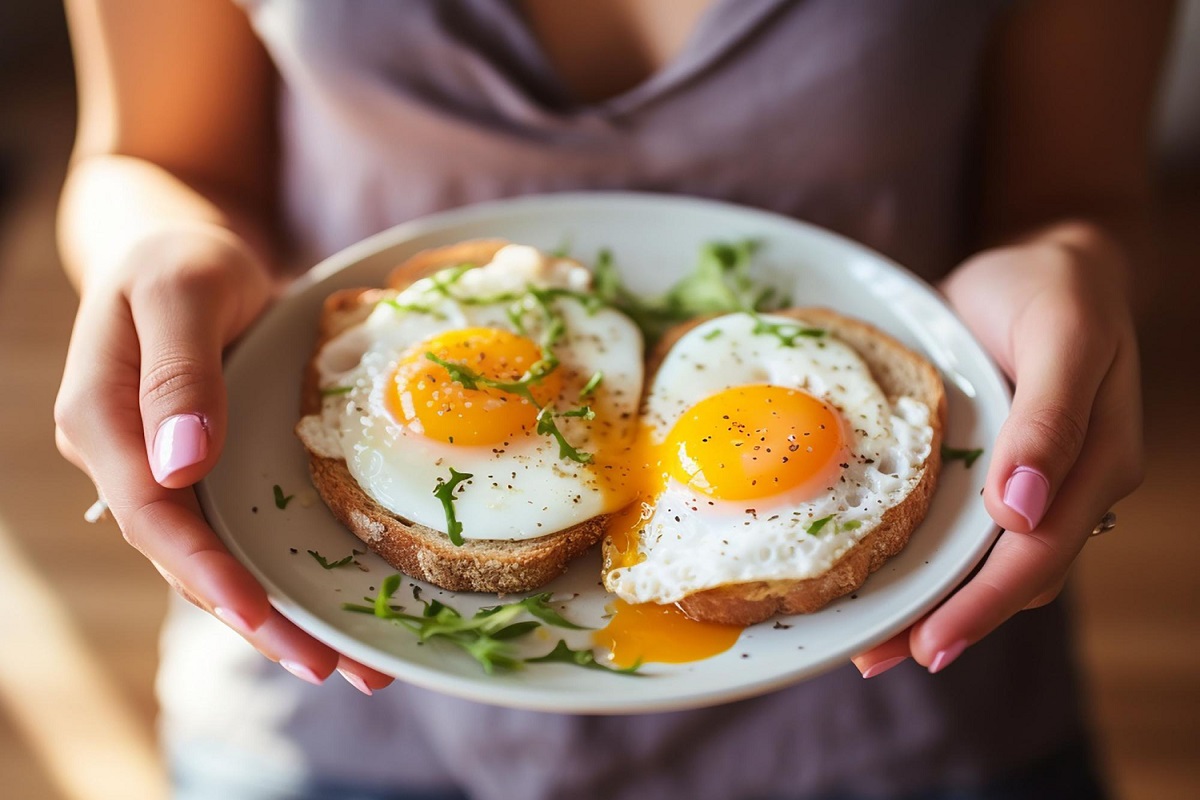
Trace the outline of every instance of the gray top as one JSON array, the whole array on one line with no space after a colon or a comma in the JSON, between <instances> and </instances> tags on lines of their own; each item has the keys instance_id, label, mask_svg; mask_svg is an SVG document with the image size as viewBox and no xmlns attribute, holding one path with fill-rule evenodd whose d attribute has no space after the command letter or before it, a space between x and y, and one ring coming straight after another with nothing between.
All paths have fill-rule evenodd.
<instances>
[{"instance_id":1,"label":"gray top","mask_svg":"<svg viewBox=\"0 0 1200 800\"><path fill-rule=\"evenodd\" d=\"M604 103L578 104L558 78L516 8L501 0L248 0L244 5L281 70L285 219L307 258L315 259L401 221L460 204L532 192L606 188L653 190L726 199L781 212L842 232L933 278L963 255L971 198L968 192L981 55L1002 2L821 0L716 0L679 56L645 83ZM973 784L1062 746L1080 733L1063 613L1057 604L1011 621L936 677L910 662L867 682L850 666L769 696L701 710L639 717L574 717L480 706L398 684L368 699L335 679L320 689L303 684L256 654L219 624L183 607L174 610L165 636L161 690L166 740L220 771L251 757L261 775L293 769L324 777L422 787L459 783L477 798L726 798L845 789L885 795L938 783Z\"/></svg>"}]
</instances>

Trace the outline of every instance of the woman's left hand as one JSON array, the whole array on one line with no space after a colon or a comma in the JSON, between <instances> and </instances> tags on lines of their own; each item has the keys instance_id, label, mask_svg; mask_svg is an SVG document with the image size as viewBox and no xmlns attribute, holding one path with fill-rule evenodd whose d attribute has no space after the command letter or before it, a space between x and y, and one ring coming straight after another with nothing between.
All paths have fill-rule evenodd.
<instances>
[{"instance_id":1,"label":"woman's left hand","mask_svg":"<svg viewBox=\"0 0 1200 800\"><path fill-rule=\"evenodd\" d=\"M1021 243L982 252L961 265L941 286L951 304L1015 384L1013 408L994 445L983 497L987 510L1003 531L982 567L937 609L900 634L852 659L866 678L877 675L910 657L936 673L1015 614L1050 603L1060 592L1074 560L1105 513L1140 484L1143 473L1141 402L1137 351L1124 257L1110 240L1088 223L1067 223Z\"/></svg>"}]
</instances>

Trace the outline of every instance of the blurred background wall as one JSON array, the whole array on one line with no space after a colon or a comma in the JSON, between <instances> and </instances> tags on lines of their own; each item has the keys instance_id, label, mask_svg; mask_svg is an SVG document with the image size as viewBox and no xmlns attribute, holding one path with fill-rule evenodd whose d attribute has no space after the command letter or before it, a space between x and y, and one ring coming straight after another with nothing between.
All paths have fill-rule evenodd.
<instances>
[{"instance_id":1,"label":"blurred background wall","mask_svg":"<svg viewBox=\"0 0 1200 800\"><path fill-rule=\"evenodd\" d=\"M0 7L0 70L7 71L31 63L37 63L41 57L39 52L48 47L57 48L56 57L60 57L65 51L66 42L63 34L62 11L60 4L43 0L6 0Z\"/></svg>"},{"instance_id":2,"label":"blurred background wall","mask_svg":"<svg viewBox=\"0 0 1200 800\"><path fill-rule=\"evenodd\" d=\"M76 300L61 272L54 249L53 214L72 138L74 103L69 55L61 8L54 0L0 0L0 392L0 796L22 800L88 800L108 797L153 800L166 796L164 771L154 748L152 681L156 662L156 635L167 593L155 571L108 526L88 527L80 516L95 497L89 482L58 457L53 445L51 412ZM1200 798L1200 585L1193 566L1200 562L1198 481L1200 360L1195 343L1195 308L1200 298L1200 0L1185 0L1181 10L1160 112L1158 164L1164 193L1159 218L1169 275L1143 330L1149 472L1145 486L1119 506L1119 530L1088 545L1079 563L1072 597L1079 620L1079 653L1089 673L1088 698L1103 756L1120 798L1155 800Z\"/></svg>"},{"instance_id":3,"label":"blurred background wall","mask_svg":"<svg viewBox=\"0 0 1200 800\"><path fill-rule=\"evenodd\" d=\"M1171 54L1163 90L1159 119L1159 141L1161 163L1165 171L1180 177L1195 176L1200 170L1200 0L1186 0L1180 4L1176 27L1175 45Z\"/></svg>"}]
</instances>

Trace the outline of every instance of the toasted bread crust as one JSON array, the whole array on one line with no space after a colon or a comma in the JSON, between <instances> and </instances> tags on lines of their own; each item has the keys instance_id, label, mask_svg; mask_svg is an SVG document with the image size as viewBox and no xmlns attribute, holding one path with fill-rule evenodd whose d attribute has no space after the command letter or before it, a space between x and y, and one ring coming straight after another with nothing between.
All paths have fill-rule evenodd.
<instances>
[{"instance_id":1,"label":"toasted bread crust","mask_svg":"<svg viewBox=\"0 0 1200 800\"><path fill-rule=\"evenodd\" d=\"M335 516L373 551L392 566L410 576L453 591L506 593L528 591L544 585L564 572L569 562L583 553L603 537L605 516L598 516L567 529L533 539L521 541L466 540L462 546L454 546L446 534L389 512L365 493L351 475L344 460L323 457L309 450L309 466L314 486ZM325 302L318 326L318 339L306 368L302 386L301 415L320 414L322 402L315 356L329 339L365 318L383 293L378 289L348 289L333 293ZM399 290L442 268L466 262L485 264L506 241L480 240L420 252L393 270L388 279L388 286Z\"/></svg>"},{"instance_id":2,"label":"toasted bread crust","mask_svg":"<svg viewBox=\"0 0 1200 800\"><path fill-rule=\"evenodd\" d=\"M800 580L773 580L724 585L684 597L678 604L687 615L696 620L745 626L761 622L776 614L810 613L859 588L868 576L901 550L927 513L941 468L940 446L945 423L946 401L944 386L935 369L927 361L891 337L865 323L822 308L796 308L776 313L826 328L857 351L890 401L907 394L932 408L931 424L933 431L931 451L920 480L910 494L883 515L880 525L819 576ZM673 344L703 320L693 320L675 327L664 336L648 359L650 376L655 373ZM605 540L605 563L614 563L616 554Z\"/></svg>"}]
</instances>

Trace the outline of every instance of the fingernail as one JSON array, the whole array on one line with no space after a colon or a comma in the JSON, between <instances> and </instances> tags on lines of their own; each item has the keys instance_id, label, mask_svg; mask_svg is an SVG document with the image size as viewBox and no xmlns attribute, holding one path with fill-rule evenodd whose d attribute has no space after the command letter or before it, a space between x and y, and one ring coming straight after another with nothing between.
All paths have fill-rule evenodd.
<instances>
[{"instance_id":1,"label":"fingernail","mask_svg":"<svg viewBox=\"0 0 1200 800\"><path fill-rule=\"evenodd\" d=\"M208 438L204 423L197 414L180 414L168 418L161 423L156 431L151 462L152 472L156 481L161 482L180 470L200 462L206 457L208 449Z\"/></svg>"},{"instance_id":2,"label":"fingernail","mask_svg":"<svg viewBox=\"0 0 1200 800\"><path fill-rule=\"evenodd\" d=\"M934 658L928 669L930 674L936 674L948 666L960 656L967 646L966 640L960 640L937 653Z\"/></svg>"},{"instance_id":3,"label":"fingernail","mask_svg":"<svg viewBox=\"0 0 1200 800\"><path fill-rule=\"evenodd\" d=\"M236 612L226 608L220 607L216 607L212 610L215 616L227 625L240 633L244 635L249 635L254 631L244 618Z\"/></svg>"},{"instance_id":4,"label":"fingernail","mask_svg":"<svg viewBox=\"0 0 1200 800\"><path fill-rule=\"evenodd\" d=\"M348 671L338 668L338 672L349 684L362 693L368 696L372 696L373 692L362 678Z\"/></svg>"},{"instance_id":5,"label":"fingernail","mask_svg":"<svg viewBox=\"0 0 1200 800\"><path fill-rule=\"evenodd\" d=\"M296 677L315 685L321 685L324 681L313 670L306 666L296 662L285 660L281 660L278 664Z\"/></svg>"},{"instance_id":6,"label":"fingernail","mask_svg":"<svg viewBox=\"0 0 1200 800\"><path fill-rule=\"evenodd\" d=\"M901 656L885 660L872 665L862 672L862 677L865 679L874 677L887 671L907 660L907 657Z\"/></svg>"},{"instance_id":7,"label":"fingernail","mask_svg":"<svg viewBox=\"0 0 1200 800\"><path fill-rule=\"evenodd\" d=\"M1041 472L1029 467L1020 466L1015 469L1006 483L1002 502L1026 520L1031 530L1035 529L1045 512L1049 495L1049 481Z\"/></svg>"}]
</instances>

